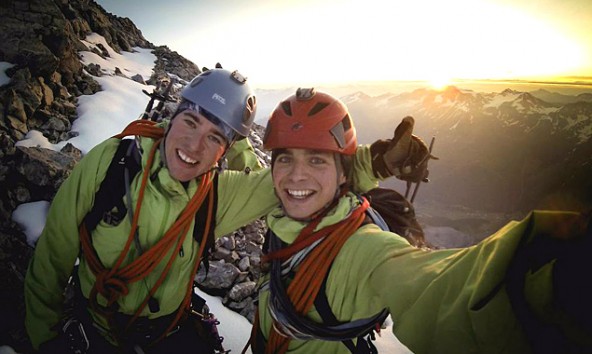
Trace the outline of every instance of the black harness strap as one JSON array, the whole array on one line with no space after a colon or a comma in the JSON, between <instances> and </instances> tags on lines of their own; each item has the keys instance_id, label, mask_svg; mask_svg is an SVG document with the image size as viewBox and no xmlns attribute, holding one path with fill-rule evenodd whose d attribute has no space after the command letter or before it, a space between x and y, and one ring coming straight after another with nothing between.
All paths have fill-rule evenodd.
<instances>
[{"instance_id":1,"label":"black harness strap","mask_svg":"<svg viewBox=\"0 0 592 354\"><path fill-rule=\"evenodd\" d=\"M321 317L324 323L330 325L337 325L340 323L335 316L330 307L326 293L326 284L328 277L327 275L323 281L321 287L317 296L314 301L314 305L316 309ZM356 353L356 346L351 339L341 341L352 353Z\"/></svg>"}]
</instances>

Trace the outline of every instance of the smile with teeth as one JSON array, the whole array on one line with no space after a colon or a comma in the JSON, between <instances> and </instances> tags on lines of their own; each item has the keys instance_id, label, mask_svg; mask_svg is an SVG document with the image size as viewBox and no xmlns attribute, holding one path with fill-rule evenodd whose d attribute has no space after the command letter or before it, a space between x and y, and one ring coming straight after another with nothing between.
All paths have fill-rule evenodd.
<instances>
[{"instance_id":1,"label":"smile with teeth","mask_svg":"<svg viewBox=\"0 0 592 354\"><path fill-rule=\"evenodd\" d=\"M184 162L192 165L197 164L197 160L191 158L184 153L180 150L177 150L177 154L180 159Z\"/></svg>"},{"instance_id":2,"label":"smile with teeth","mask_svg":"<svg viewBox=\"0 0 592 354\"><path fill-rule=\"evenodd\" d=\"M286 191L289 196L293 198L300 199L304 199L313 194L314 193L316 193L312 190L301 190L287 189Z\"/></svg>"}]
</instances>

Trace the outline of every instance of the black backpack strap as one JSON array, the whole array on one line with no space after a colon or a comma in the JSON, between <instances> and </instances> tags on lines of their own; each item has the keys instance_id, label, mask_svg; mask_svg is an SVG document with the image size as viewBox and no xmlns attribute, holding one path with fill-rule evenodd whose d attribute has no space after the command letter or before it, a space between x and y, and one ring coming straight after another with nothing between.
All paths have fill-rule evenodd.
<instances>
[{"instance_id":1,"label":"black backpack strap","mask_svg":"<svg viewBox=\"0 0 592 354\"><path fill-rule=\"evenodd\" d=\"M206 278L209 270L209 256L215 244L215 229L217 205L217 192L219 175L215 172L212 186L213 190L212 195L208 195L208 199L205 199L195 215L195 221L193 231L193 237L198 243L202 241L204 231L208 216L208 210L209 198L213 198L213 206L211 225L206 240L202 261L206 270Z\"/></svg>"},{"instance_id":2,"label":"black backpack strap","mask_svg":"<svg viewBox=\"0 0 592 354\"><path fill-rule=\"evenodd\" d=\"M328 274L322 282L321 287L318 294L314 301L314 305L316 309L321 317L324 323L330 325L336 325L340 323L335 316L330 307L326 293L326 283L328 278ZM356 353L356 346L351 339L348 339L341 342L350 350L351 353Z\"/></svg>"},{"instance_id":3,"label":"black backpack strap","mask_svg":"<svg viewBox=\"0 0 592 354\"><path fill-rule=\"evenodd\" d=\"M124 219L127 213L127 209L124 203L123 199L126 193L127 186L124 177L126 168L130 176L134 176L140 171L141 166L138 152L133 139L122 139L109 165L106 175L94 197L94 204L83 220L88 232L92 232L102 219L109 224L117 225Z\"/></svg>"},{"instance_id":4,"label":"black backpack strap","mask_svg":"<svg viewBox=\"0 0 592 354\"><path fill-rule=\"evenodd\" d=\"M326 293L326 285L329 273L328 272L322 283L321 287L314 302L314 306L325 324L333 326L337 325L341 323L335 316L330 307ZM357 344L354 344L353 340L349 339L341 341L352 354L377 354L378 350L372 342L375 338L373 331L369 331L368 333L357 338ZM364 338L367 334L371 338Z\"/></svg>"}]
</instances>

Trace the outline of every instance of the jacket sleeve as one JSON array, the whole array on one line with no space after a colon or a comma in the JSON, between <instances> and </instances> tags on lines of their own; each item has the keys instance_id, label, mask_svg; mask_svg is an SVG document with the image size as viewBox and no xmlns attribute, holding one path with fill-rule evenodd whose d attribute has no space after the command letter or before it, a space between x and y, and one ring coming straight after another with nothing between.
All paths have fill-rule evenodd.
<instances>
[{"instance_id":1,"label":"jacket sleeve","mask_svg":"<svg viewBox=\"0 0 592 354\"><path fill-rule=\"evenodd\" d=\"M215 235L219 237L223 236L263 216L273 209L279 203L274 191L270 168L266 168L255 172L248 173L236 171L225 171L220 174L218 186L218 204L216 216L216 226Z\"/></svg>"},{"instance_id":2,"label":"jacket sleeve","mask_svg":"<svg viewBox=\"0 0 592 354\"><path fill-rule=\"evenodd\" d=\"M248 168L252 171L256 171L262 169L263 167L260 163L252 145L247 137L245 139L235 142L228 151L226 156L228 163L228 169L233 170L242 171Z\"/></svg>"},{"instance_id":3,"label":"jacket sleeve","mask_svg":"<svg viewBox=\"0 0 592 354\"><path fill-rule=\"evenodd\" d=\"M50 206L45 226L36 244L34 254L30 262L24 285L26 312L25 324L34 348L38 349L39 345L56 336L56 327L59 323L63 314L63 292L73 269L80 248L78 226L94 202L94 195L106 173L109 163L103 163L111 160L117 146L116 139L110 139L91 150L75 167L70 175L60 187Z\"/></svg>"},{"instance_id":4,"label":"jacket sleeve","mask_svg":"<svg viewBox=\"0 0 592 354\"><path fill-rule=\"evenodd\" d=\"M512 306L506 289L508 269L516 256L516 249L527 240L538 237L551 237L565 229L565 221L573 217L575 213L551 212L534 212L520 222L512 222L478 244L470 248L428 251L400 245L385 245L381 256L382 262L372 271L369 284L385 305L389 307L394 322L393 331L400 341L415 353L502 352L530 352L528 341ZM553 292L551 270L553 260L527 273L524 288L528 306L538 313L543 313L550 307Z\"/></svg>"},{"instance_id":5,"label":"jacket sleeve","mask_svg":"<svg viewBox=\"0 0 592 354\"><path fill-rule=\"evenodd\" d=\"M369 145L359 145L354 158L354 169L353 184L354 192L364 193L374 188L378 187L379 180L375 175L372 169L372 164L371 160L370 147Z\"/></svg>"}]
</instances>

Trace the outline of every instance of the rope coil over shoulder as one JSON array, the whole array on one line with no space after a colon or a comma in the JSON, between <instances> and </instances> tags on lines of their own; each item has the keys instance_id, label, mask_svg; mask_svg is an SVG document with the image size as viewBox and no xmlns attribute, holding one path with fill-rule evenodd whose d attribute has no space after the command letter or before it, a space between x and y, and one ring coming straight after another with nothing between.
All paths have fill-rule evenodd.
<instances>
[{"instance_id":1,"label":"rope coil over shoulder","mask_svg":"<svg viewBox=\"0 0 592 354\"><path fill-rule=\"evenodd\" d=\"M129 294L128 285L143 279L149 275L160 263L165 261L165 256L171 252L165 267L143 302L138 308L124 330L127 330L140 315L165 279L185 239L197 211L208 196L208 216L212 215L214 202L212 183L212 172L203 175L196 192L175 222L156 244L142 254L129 264L122 265L128 254L138 227L138 222L147 182L157 149L164 137L164 129L157 126L155 122L143 120L131 122L123 132L113 137L120 139L127 136L134 135L156 139L150 151L147 163L142 172L140 189L132 220L131 230L127 241L119 257L111 268L106 268L100 260L92 244L92 240L85 221L79 227L82 252L96 280L89 297L90 307L97 313L103 316L109 321L111 316L116 310L118 299ZM206 243L206 239L211 227L211 217L207 217L204 231L200 246L186 290L185 296L174 319L169 327L155 342L161 339L174 328L185 312L189 310L193 285L193 277L199 266ZM107 307L101 307L98 302L98 295L103 296L107 301Z\"/></svg>"},{"instance_id":2,"label":"rope coil over shoulder","mask_svg":"<svg viewBox=\"0 0 592 354\"><path fill-rule=\"evenodd\" d=\"M362 331L368 331L368 323L382 322L389 312L385 309L371 318L332 325L316 323L306 318L322 288L325 279L334 260L345 243L363 223L366 217L365 212L369 205L367 199L362 199L362 205L352 211L349 217L338 223L313 232L321 217L306 226L301 232L296 241L286 248L279 248L277 236L270 244L271 252L266 257L272 264L270 279L270 312L273 318L273 324L265 348L265 353L285 353L288 348L291 338L342 341L358 337ZM294 278L285 290L281 280L282 267L281 263L301 251L310 252L297 266ZM259 326L258 312L257 311L250 343L254 346L253 352L260 352L263 348L256 348L259 344L256 340L256 332ZM306 249L313 246L312 250Z\"/></svg>"}]
</instances>

